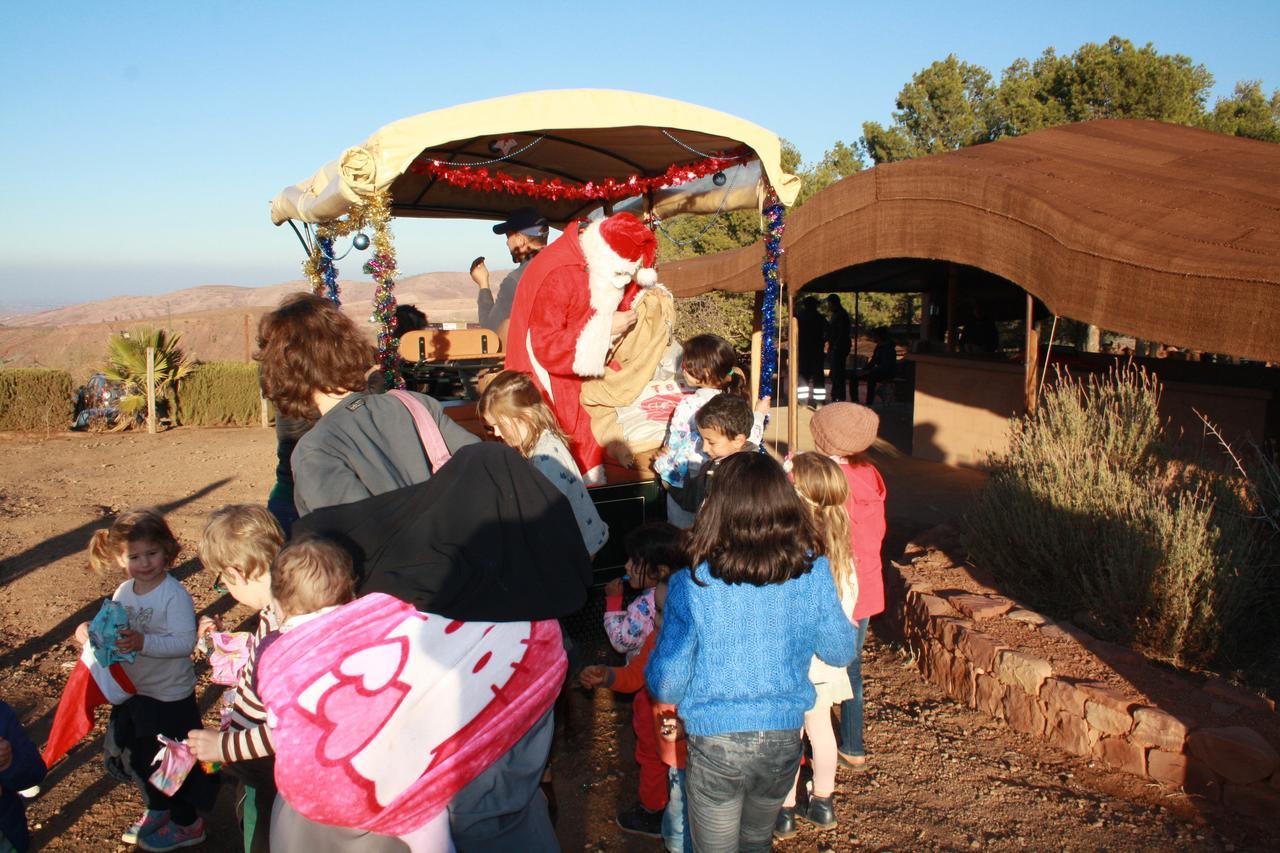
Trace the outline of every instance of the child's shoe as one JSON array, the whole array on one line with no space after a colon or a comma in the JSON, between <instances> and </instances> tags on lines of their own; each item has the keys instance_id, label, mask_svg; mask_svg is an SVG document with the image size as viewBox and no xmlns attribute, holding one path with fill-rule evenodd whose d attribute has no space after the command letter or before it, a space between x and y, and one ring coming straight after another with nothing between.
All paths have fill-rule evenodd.
<instances>
[{"instance_id":1,"label":"child's shoe","mask_svg":"<svg viewBox=\"0 0 1280 853\"><path fill-rule=\"evenodd\" d=\"M171 820L149 834L140 836L136 844L143 850L159 853L202 844L206 839L204 823L202 818L199 818L189 826L180 826Z\"/></svg>"},{"instance_id":2,"label":"child's shoe","mask_svg":"<svg viewBox=\"0 0 1280 853\"><path fill-rule=\"evenodd\" d=\"M834 828L838 822L835 816L832 797L823 797L810 796L807 808L804 812L799 814L800 818L824 830Z\"/></svg>"},{"instance_id":3,"label":"child's shoe","mask_svg":"<svg viewBox=\"0 0 1280 853\"><path fill-rule=\"evenodd\" d=\"M795 837L798 833L796 825L796 811L795 807L784 807L781 810L775 822L774 837L780 840L786 840Z\"/></svg>"},{"instance_id":4,"label":"child's shoe","mask_svg":"<svg viewBox=\"0 0 1280 853\"><path fill-rule=\"evenodd\" d=\"M141 817L122 834L121 839L125 844L137 844L140 837L155 831L165 824L169 822L169 812L162 810L148 810L144 811Z\"/></svg>"},{"instance_id":5,"label":"child's shoe","mask_svg":"<svg viewBox=\"0 0 1280 853\"><path fill-rule=\"evenodd\" d=\"M641 804L636 804L632 809L618 814L615 822L624 832L654 838L662 838L662 823L664 811L662 810L652 812L646 809Z\"/></svg>"}]
</instances>

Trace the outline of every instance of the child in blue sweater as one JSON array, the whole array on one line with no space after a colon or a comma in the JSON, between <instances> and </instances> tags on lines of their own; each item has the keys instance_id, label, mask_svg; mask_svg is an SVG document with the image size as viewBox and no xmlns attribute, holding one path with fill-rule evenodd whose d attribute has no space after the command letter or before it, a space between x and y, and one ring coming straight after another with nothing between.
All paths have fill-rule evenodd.
<instances>
[{"instance_id":1,"label":"child in blue sweater","mask_svg":"<svg viewBox=\"0 0 1280 853\"><path fill-rule=\"evenodd\" d=\"M24 853L29 847L29 838L24 804L18 792L39 784L45 776L46 768L35 746L25 733L14 710L7 704L0 700L0 851L14 850Z\"/></svg>"},{"instance_id":2,"label":"child in blue sweater","mask_svg":"<svg viewBox=\"0 0 1280 853\"><path fill-rule=\"evenodd\" d=\"M695 848L701 852L770 850L774 824L801 760L801 727L817 696L807 674L813 655L834 666L846 666L856 653L854 631L840 604L824 552L823 538L777 461L762 454L738 453L724 460L717 471L717 485L698 513L687 544L690 566L670 578L662 631L645 673L654 700L677 705L688 736L687 796L690 828Z\"/></svg>"}]
</instances>

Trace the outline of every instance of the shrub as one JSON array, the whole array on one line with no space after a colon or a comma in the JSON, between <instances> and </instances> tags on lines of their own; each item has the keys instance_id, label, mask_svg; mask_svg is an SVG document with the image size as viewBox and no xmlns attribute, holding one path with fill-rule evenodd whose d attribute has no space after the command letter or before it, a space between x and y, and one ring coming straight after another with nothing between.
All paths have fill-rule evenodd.
<instances>
[{"instance_id":1,"label":"shrub","mask_svg":"<svg viewBox=\"0 0 1280 853\"><path fill-rule=\"evenodd\" d=\"M69 428L74 417L74 387L69 373L62 370L34 368L0 368L0 430L48 430Z\"/></svg>"},{"instance_id":2,"label":"shrub","mask_svg":"<svg viewBox=\"0 0 1280 853\"><path fill-rule=\"evenodd\" d=\"M1244 465L1228 471L1219 460L1187 460L1174 457L1158 414L1160 383L1139 368L1129 366L1083 382L1063 376L1045 395L1035 415L1012 423L1008 455L992 460L992 472L981 496L966 518L969 548L977 564L989 568L1011 592L1046 612L1070 618L1084 611L1096 632L1175 663L1199 666L1239 661L1271 634L1276 622L1276 536L1266 521L1262 495Z\"/></svg>"},{"instance_id":3,"label":"shrub","mask_svg":"<svg viewBox=\"0 0 1280 853\"><path fill-rule=\"evenodd\" d=\"M123 416L117 420L117 428L123 429L140 422L146 411L147 348L154 348L154 377L157 408L171 416L176 406L175 394L178 384L190 371L191 363L180 346L181 336L149 327L142 327L128 332L112 335L108 342L107 362L102 371L108 379L122 384L124 393L117 406Z\"/></svg>"},{"instance_id":4,"label":"shrub","mask_svg":"<svg viewBox=\"0 0 1280 853\"><path fill-rule=\"evenodd\" d=\"M179 423L190 426L254 425L260 421L260 404L258 370L257 365L234 362L215 362L196 365L182 381L180 387Z\"/></svg>"},{"instance_id":5,"label":"shrub","mask_svg":"<svg viewBox=\"0 0 1280 853\"><path fill-rule=\"evenodd\" d=\"M676 339L682 342L698 334L707 333L715 334L726 339L739 351L750 350L754 307L754 298L752 294L723 293L714 291L694 297L676 300L676 310L674 334Z\"/></svg>"}]
</instances>

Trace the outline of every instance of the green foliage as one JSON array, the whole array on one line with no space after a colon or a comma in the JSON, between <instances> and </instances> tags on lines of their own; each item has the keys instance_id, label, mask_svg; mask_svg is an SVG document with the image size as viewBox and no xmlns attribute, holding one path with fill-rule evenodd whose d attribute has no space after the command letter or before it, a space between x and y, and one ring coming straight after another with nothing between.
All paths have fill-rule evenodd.
<instances>
[{"instance_id":1,"label":"green foliage","mask_svg":"<svg viewBox=\"0 0 1280 853\"><path fill-rule=\"evenodd\" d=\"M887 128L875 122L864 123L859 149L875 163L890 162L955 149L1071 122L1105 118L1132 118L1201 125L1214 130L1276 141L1280 94L1266 101L1258 84L1240 83L1233 98L1220 101L1211 114L1205 112L1206 100L1214 79L1207 69L1183 54L1161 54L1149 43L1141 47L1115 35L1103 44L1086 43L1070 55L1060 56L1050 48L1034 60L1016 59L1004 72L997 85L986 70L950 56L918 72L899 94L892 122Z\"/></svg>"},{"instance_id":2,"label":"green foliage","mask_svg":"<svg viewBox=\"0 0 1280 853\"><path fill-rule=\"evenodd\" d=\"M180 346L181 336L149 327L142 327L131 331L114 335L109 339L107 361L102 371L108 379L122 383L124 394L118 404L119 411L126 416L119 420L120 427L124 428L136 422L133 416L146 410L147 348L154 348L154 372L157 400L163 399L171 413L176 409L176 391L178 383L190 372L191 364Z\"/></svg>"},{"instance_id":3,"label":"green foliage","mask_svg":"<svg viewBox=\"0 0 1280 853\"><path fill-rule=\"evenodd\" d=\"M257 424L260 419L260 399L258 365L236 362L216 362L196 364L180 383L179 423L186 426L216 426L233 425L246 426Z\"/></svg>"},{"instance_id":4,"label":"green foliage","mask_svg":"<svg viewBox=\"0 0 1280 853\"><path fill-rule=\"evenodd\" d=\"M1259 491L1243 469L1232 471L1178 459L1167 444L1158 411L1160 385L1151 375L1131 366L1082 382L1063 377L1045 394L1035 415L1012 424L1009 454L992 462L992 472L979 500L966 518L969 548L977 564L991 570L1008 590L1033 606L1066 619L1086 612L1090 629L1173 662L1201 666L1239 660L1274 634L1280 597L1275 579L1278 539L1260 511Z\"/></svg>"},{"instance_id":5,"label":"green foliage","mask_svg":"<svg viewBox=\"0 0 1280 853\"><path fill-rule=\"evenodd\" d=\"M62 430L70 427L74 417L74 389L71 377L66 371L37 368L0 368L0 430Z\"/></svg>"},{"instance_id":6,"label":"green foliage","mask_svg":"<svg viewBox=\"0 0 1280 853\"><path fill-rule=\"evenodd\" d=\"M1214 131L1271 142L1280 142L1280 89L1274 90L1269 101L1264 95L1260 81L1243 81L1237 84L1232 98L1218 99L1212 112L1203 117L1201 126Z\"/></svg>"}]
</instances>

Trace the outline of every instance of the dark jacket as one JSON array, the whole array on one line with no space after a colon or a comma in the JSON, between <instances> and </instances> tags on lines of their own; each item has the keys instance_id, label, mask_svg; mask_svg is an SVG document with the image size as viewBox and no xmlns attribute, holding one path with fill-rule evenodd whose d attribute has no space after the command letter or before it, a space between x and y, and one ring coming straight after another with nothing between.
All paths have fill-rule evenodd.
<instances>
[{"instance_id":1,"label":"dark jacket","mask_svg":"<svg viewBox=\"0 0 1280 853\"><path fill-rule=\"evenodd\" d=\"M673 498L680 507L689 512L696 512L709 495L713 486L713 482L717 468L724 459L709 460L701 466L696 476L683 487L666 486ZM759 452L758 446L752 442L748 441L739 452Z\"/></svg>"},{"instance_id":2,"label":"dark jacket","mask_svg":"<svg viewBox=\"0 0 1280 853\"><path fill-rule=\"evenodd\" d=\"M45 778L46 768L34 743L27 737L12 707L0 700L0 737L9 743L12 750L12 760L10 766L0 773L0 834L19 851L26 851L30 843L25 814L25 804L17 792L39 784Z\"/></svg>"}]
</instances>

